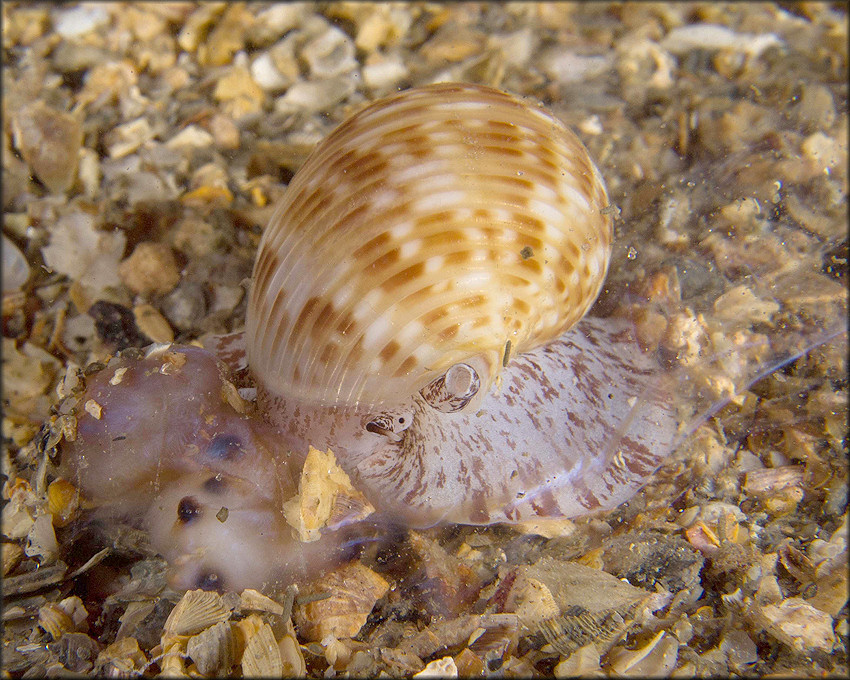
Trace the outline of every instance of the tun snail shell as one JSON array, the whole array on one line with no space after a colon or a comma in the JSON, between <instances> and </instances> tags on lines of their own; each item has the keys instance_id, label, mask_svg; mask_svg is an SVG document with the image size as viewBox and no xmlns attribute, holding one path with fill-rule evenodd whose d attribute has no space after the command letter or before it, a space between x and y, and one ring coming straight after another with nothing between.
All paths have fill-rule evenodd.
<instances>
[{"instance_id":1,"label":"tun snail shell","mask_svg":"<svg viewBox=\"0 0 850 680\"><path fill-rule=\"evenodd\" d=\"M373 103L343 123L319 145L293 179L261 241L255 264L245 337L225 336L208 343L219 358L232 364L243 343L258 394L260 420L239 416L222 397L225 368L206 349L158 347L142 360L117 359L90 381L80 403L97 403L99 418L80 408L77 438L64 458L85 492L130 514L144 512L155 546L171 561L178 585L256 586L275 577L295 578L323 566L343 539L328 530L316 544L297 542L280 509L295 492L308 445L333 450L341 467L378 512L414 528L441 522L485 523L572 516L614 507L631 497L670 451L677 423L658 383L659 367L641 352L623 321L586 319L570 331L597 298L607 270L613 233L604 183L581 142L551 114L502 92L468 84L441 84L408 90ZM128 487L142 490L138 502L125 493ZM226 507L226 519L210 519Z\"/></svg>"}]
</instances>

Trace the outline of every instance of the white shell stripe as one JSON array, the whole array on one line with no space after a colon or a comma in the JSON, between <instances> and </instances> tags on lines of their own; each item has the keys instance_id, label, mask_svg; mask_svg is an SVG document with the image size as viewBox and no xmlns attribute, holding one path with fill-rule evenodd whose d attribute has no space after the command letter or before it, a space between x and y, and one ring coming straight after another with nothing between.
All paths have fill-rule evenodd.
<instances>
[{"instance_id":1,"label":"white shell stripe","mask_svg":"<svg viewBox=\"0 0 850 680\"><path fill-rule=\"evenodd\" d=\"M558 120L513 97L481 86L445 84L410 90L374 103L342 124L314 152L293 179L261 243L248 312L248 353L253 366L270 391L324 403L391 400L414 393L453 364L475 355L501 357L508 339L515 355L558 336L582 316L597 295L606 271L611 239L611 220L600 212L608 203L603 184L584 147ZM484 390L495 375L481 376Z\"/></svg>"}]
</instances>

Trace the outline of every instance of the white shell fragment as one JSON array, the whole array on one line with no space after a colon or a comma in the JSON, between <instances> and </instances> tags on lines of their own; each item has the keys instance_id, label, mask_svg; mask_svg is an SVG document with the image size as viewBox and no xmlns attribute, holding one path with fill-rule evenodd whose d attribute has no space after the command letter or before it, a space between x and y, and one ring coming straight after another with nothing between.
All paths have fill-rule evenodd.
<instances>
[{"instance_id":1,"label":"white shell fragment","mask_svg":"<svg viewBox=\"0 0 850 680\"><path fill-rule=\"evenodd\" d=\"M30 267L24 255L14 242L4 234L2 238L2 291L4 295L14 292L23 287L29 278L30 274Z\"/></svg>"},{"instance_id":2,"label":"white shell fragment","mask_svg":"<svg viewBox=\"0 0 850 680\"><path fill-rule=\"evenodd\" d=\"M790 597L777 604L765 605L753 616L768 632L781 641L802 653L806 653L810 649L815 649L827 653L831 652L836 642L830 615L817 609L801 598L797 597Z\"/></svg>"},{"instance_id":3,"label":"white shell fragment","mask_svg":"<svg viewBox=\"0 0 850 680\"><path fill-rule=\"evenodd\" d=\"M439 659L436 659L428 663L422 670L413 676L415 678L454 678L458 677L458 669L454 659L450 656L446 656Z\"/></svg>"},{"instance_id":4,"label":"white shell fragment","mask_svg":"<svg viewBox=\"0 0 850 680\"><path fill-rule=\"evenodd\" d=\"M661 43L662 47L676 54L686 53L694 49L717 50L726 49L757 56L769 47L782 45L783 41L776 35L772 33L767 33L756 35L745 33L738 33L724 26L713 24L701 23L676 27L671 30Z\"/></svg>"},{"instance_id":5,"label":"white shell fragment","mask_svg":"<svg viewBox=\"0 0 850 680\"><path fill-rule=\"evenodd\" d=\"M583 316L596 297L606 273L611 244L611 217L602 212L609 202L600 176L579 139L551 114L507 94L474 84L441 84L411 89L378 101L347 120L317 147L292 181L260 243L246 323L249 363L271 393L297 395L317 403L379 401L414 393L456 363L476 357L483 366L482 389L487 388L508 354L522 353L557 337Z\"/></svg>"},{"instance_id":6,"label":"white shell fragment","mask_svg":"<svg viewBox=\"0 0 850 680\"><path fill-rule=\"evenodd\" d=\"M283 677L283 665L279 647L269 623L264 623L248 641L242 659L242 669L244 677Z\"/></svg>"}]
</instances>

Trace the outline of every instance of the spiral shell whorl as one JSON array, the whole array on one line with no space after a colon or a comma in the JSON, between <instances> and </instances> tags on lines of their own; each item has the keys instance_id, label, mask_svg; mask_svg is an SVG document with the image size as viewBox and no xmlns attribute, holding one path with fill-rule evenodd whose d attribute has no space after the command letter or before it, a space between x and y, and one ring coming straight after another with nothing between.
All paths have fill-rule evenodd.
<instances>
[{"instance_id":1,"label":"spiral shell whorl","mask_svg":"<svg viewBox=\"0 0 850 680\"><path fill-rule=\"evenodd\" d=\"M468 84L441 84L405 91L372 104L343 123L319 145L293 179L262 239L254 271L247 323L247 348L252 370L270 391L322 403L394 400L408 396L457 363L476 357L485 388L501 368L508 341L511 354L521 353L557 337L584 315L598 294L607 271L612 232L604 183L581 142L552 115L502 92Z\"/></svg>"}]
</instances>

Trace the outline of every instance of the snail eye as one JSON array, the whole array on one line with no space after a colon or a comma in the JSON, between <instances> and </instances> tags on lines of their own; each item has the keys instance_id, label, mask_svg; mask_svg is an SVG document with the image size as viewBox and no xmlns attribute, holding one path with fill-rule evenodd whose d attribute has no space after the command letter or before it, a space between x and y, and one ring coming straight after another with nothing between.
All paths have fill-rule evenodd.
<instances>
[{"instance_id":1,"label":"snail eye","mask_svg":"<svg viewBox=\"0 0 850 680\"><path fill-rule=\"evenodd\" d=\"M177 511L178 521L184 524L188 524L201 517L203 513L202 506L195 497L190 496L186 496L179 501Z\"/></svg>"},{"instance_id":2,"label":"snail eye","mask_svg":"<svg viewBox=\"0 0 850 680\"><path fill-rule=\"evenodd\" d=\"M214 591L223 592L223 580L215 572L203 572L196 578L196 588L207 591Z\"/></svg>"},{"instance_id":3,"label":"snail eye","mask_svg":"<svg viewBox=\"0 0 850 680\"><path fill-rule=\"evenodd\" d=\"M241 440L238 436L230 434L218 434L210 442L207 451L209 458L220 461L233 461L241 458L245 455L246 450Z\"/></svg>"},{"instance_id":4,"label":"snail eye","mask_svg":"<svg viewBox=\"0 0 850 680\"><path fill-rule=\"evenodd\" d=\"M476 371L466 363L460 363L450 367L447 371L420 390L420 394L431 407L441 412L448 413L456 412L464 408L480 390L480 379Z\"/></svg>"},{"instance_id":5,"label":"snail eye","mask_svg":"<svg viewBox=\"0 0 850 680\"><path fill-rule=\"evenodd\" d=\"M228 485L221 473L209 477L203 484L203 488L210 493L218 495L222 493Z\"/></svg>"},{"instance_id":6,"label":"snail eye","mask_svg":"<svg viewBox=\"0 0 850 680\"><path fill-rule=\"evenodd\" d=\"M402 433L409 428L413 421L412 413L383 413L373 418L365 425L365 429L369 432L381 435L395 442L401 442L403 439Z\"/></svg>"}]
</instances>

